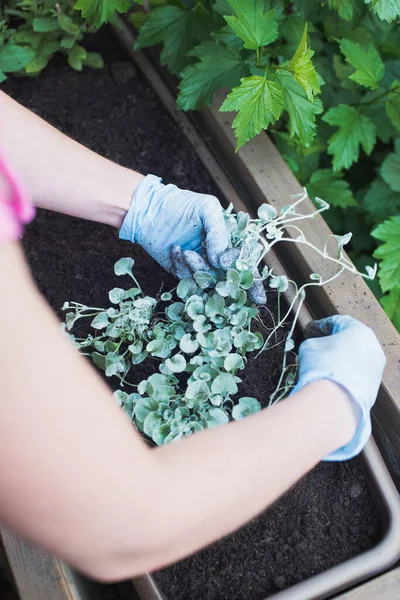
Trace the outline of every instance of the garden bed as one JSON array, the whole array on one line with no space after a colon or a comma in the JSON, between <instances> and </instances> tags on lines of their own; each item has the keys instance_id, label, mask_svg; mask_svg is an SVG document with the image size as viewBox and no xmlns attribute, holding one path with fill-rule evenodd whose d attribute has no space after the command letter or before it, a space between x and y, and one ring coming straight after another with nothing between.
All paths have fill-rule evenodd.
<instances>
[{"instance_id":1,"label":"garden bed","mask_svg":"<svg viewBox=\"0 0 400 600\"><path fill-rule=\"evenodd\" d=\"M381 525L358 460L342 464L322 463L271 508L238 532L196 555L158 573L156 577L168 599L212 600L235 599L258 600L325 570L376 545L381 536ZM76 139L117 162L144 172L152 172L182 187L217 194L216 188L191 147L144 80L138 75L123 85L115 83L115 62L125 60L125 55L103 34L92 42L103 54L111 67L102 72L86 71L82 74L75 73L58 60L38 79L9 80L3 87L5 91ZM89 305L100 306L108 304L108 290L121 282L113 274L113 263L122 256L131 255L136 259L136 274L146 293L156 296L163 281L166 289L174 286L173 281L138 247L117 240L116 232L107 227L39 210L38 218L26 231L24 246L36 281L58 316L62 318L61 306L65 300L75 300ZM255 361L250 361L241 392L263 399L268 397L279 374L280 351L271 350ZM131 583L124 587L105 586L102 590L110 600L132 593ZM139 378L147 377L152 365L147 365L144 371L137 367Z\"/></svg>"}]
</instances>

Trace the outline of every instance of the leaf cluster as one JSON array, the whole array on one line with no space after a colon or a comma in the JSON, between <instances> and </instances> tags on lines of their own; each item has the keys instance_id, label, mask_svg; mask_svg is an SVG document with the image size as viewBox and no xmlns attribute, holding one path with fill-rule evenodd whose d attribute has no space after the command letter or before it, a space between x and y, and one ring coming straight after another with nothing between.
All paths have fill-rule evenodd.
<instances>
[{"instance_id":1,"label":"leaf cluster","mask_svg":"<svg viewBox=\"0 0 400 600\"><path fill-rule=\"evenodd\" d=\"M235 215L230 208L224 214L230 234L232 248L224 253L219 271L195 271L192 277L182 279L174 289L155 299L144 294L133 272L133 258L122 258L114 266L115 275L131 277L133 287L111 289L109 293L110 307L102 309L67 301L63 308L67 310L65 327L70 332L80 318L90 318L95 333L82 338L71 336L78 348L90 355L94 363L109 377L117 377L121 387L115 394L116 399L140 431L155 444L161 445L225 423L231 419L238 420L261 409L260 403L256 398L238 396L242 373L250 354L268 349L285 322L292 318L291 328L283 340L283 363L278 385L270 400L270 405L278 400L292 387L296 372L296 363L287 364L287 358L294 348L292 336L299 310L305 297L304 288L325 283L320 274L312 273L309 282L301 288L281 274L275 274L266 266L260 271L261 261L273 246L283 240L287 229L298 231L297 243L308 243L294 222L313 217L315 212L305 215L297 211L297 207L306 197L305 193L295 203L284 208L280 214L270 205L262 205L258 211L258 218L251 220L248 214L241 212ZM256 321L262 321L258 307L251 302L248 293L256 277L280 296L293 284L295 291L291 305L274 326L264 338L253 326ZM356 272L343 257L343 247L351 237L349 233L346 237L335 236L337 257L330 257L326 248L316 251L338 267L333 279L345 269ZM131 383L131 370L147 358L158 364L158 370L136 386ZM320 213L329 206L320 200ZM136 388L131 394L125 389L132 386ZM366 277L375 275L371 268Z\"/></svg>"}]
</instances>

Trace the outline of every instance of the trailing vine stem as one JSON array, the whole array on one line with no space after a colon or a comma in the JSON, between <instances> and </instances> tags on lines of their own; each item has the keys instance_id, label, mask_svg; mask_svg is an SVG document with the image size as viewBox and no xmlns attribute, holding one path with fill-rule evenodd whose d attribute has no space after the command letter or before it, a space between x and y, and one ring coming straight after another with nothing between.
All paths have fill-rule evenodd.
<instances>
[{"instance_id":1,"label":"trailing vine stem","mask_svg":"<svg viewBox=\"0 0 400 600\"><path fill-rule=\"evenodd\" d=\"M308 213L298 212L298 207L308 197L305 188L302 193L292 196L293 204L283 208L279 215L274 207L266 204L259 207L258 218L252 219L245 213L233 214L231 205L224 213L232 247L221 258L221 269L211 273L208 263L202 259L203 267L170 291L159 294L157 299L146 296L133 272L134 259L122 258L114 266L115 275L131 277L136 287L127 289L115 288L109 291L110 306L106 308L88 307L78 302L66 302L63 308L68 311L64 327L70 332L80 318L90 317L95 334L84 337L71 336L76 346L86 352L90 347L92 360L106 375L119 381L119 389L114 393L116 400L146 439L160 445L227 422L231 419L238 420L261 409L260 400L250 397L238 397L241 372L245 369L248 358L258 350L257 356L269 349L284 343L281 370L277 385L266 404L272 406L293 388L297 370L297 362L288 364L289 356L295 356L293 336L308 287L325 285L335 280L344 270L359 273L344 255L343 248L352 236L329 236L322 251L306 239L296 223L314 217L330 207L324 200L316 199L318 208ZM324 277L319 273L310 273L310 281L300 285L267 267L268 253L279 242L305 244L326 260L340 267L335 273ZM260 309L252 301L252 290L261 280L264 286L278 293L278 309L277 322L272 318L273 328L265 326ZM158 361L158 371L136 384L130 380L131 369L149 357ZM289 286L294 286L294 296L283 312L279 302ZM293 314L288 333L281 339L276 336ZM265 337L253 328L257 320L269 332ZM328 253L328 243L333 240L337 247L336 259ZM287 229L298 232L297 238L286 237ZM366 278L373 278L375 270L367 266ZM135 388L135 392L125 392L126 386ZM158 307L160 301L166 304L164 310Z\"/></svg>"}]
</instances>

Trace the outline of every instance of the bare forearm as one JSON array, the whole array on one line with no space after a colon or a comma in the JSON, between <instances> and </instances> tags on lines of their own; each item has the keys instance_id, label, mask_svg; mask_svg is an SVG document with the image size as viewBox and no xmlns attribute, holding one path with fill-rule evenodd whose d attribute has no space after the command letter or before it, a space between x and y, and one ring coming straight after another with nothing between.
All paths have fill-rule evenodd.
<instances>
[{"instance_id":1,"label":"bare forearm","mask_svg":"<svg viewBox=\"0 0 400 600\"><path fill-rule=\"evenodd\" d=\"M14 167L29 189L37 206L83 218L100 222L119 228L129 207L133 193L143 176L106 159L71 139L0 91L1 111L1 144Z\"/></svg>"},{"instance_id":2,"label":"bare forearm","mask_svg":"<svg viewBox=\"0 0 400 600\"><path fill-rule=\"evenodd\" d=\"M279 405L240 422L202 433L178 443L152 451L147 448L122 414L114 405L110 392L58 331L53 317L24 272L19 248L0 248L0 273L4 286L0 301L3 338L8 342L0 347L1 383L0 460L3 465L0 475L0 518L10 526L93 576L104 579L122 579L170 563L231 532L269 505L317 463L323 456L351 439L355 424L346 394L330 382L318 382Z\"/></svg>"}]
</instances>

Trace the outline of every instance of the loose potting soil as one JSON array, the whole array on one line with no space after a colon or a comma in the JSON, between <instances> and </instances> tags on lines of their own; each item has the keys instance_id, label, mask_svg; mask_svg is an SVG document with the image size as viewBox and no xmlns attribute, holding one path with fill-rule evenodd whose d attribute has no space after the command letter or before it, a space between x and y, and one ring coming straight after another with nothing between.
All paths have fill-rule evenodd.
<instances>
[{"instance_id":1,"label":"loose potting soil","mask_svg":"<svg viewBox=\"0 0 400 600\"><path fill-rule=\"evenodd\" d=\"M234 534L197 554L156 574L156 578L169 600L261 600L275 592L327 569L375 545L380 535L378 518L357 460L341 464L321 463L271 508ZM106 30L87 41L87 47L102 52L108 66L101 71L85 69L83 73L75 73L58 57L38 79L9 78L2 87L5 91L64 132L96 151L125 166L162 176L165 181L198 191L217 194L211 180L191 147L140 74L136 74ZM36 220L27 229L23 242L27 258L39 287L59 317L64 318L60 307L68 299L94 306L108 306L108 290L123 283L113 273L113 263L121 257L131 255L136 259L135 272L146 293L157 295L163 283L165 291L175 286L174 280L159 268L138 246L118 240L116 231L106 226L39 210ZM240 392L266 400L276 384L282 350L276 349L249 363ZM112 600L135 598L131 583L99 587L104 599ZM146 378L157 366L136 366L138 379ZM268 308L277 310L271 293Z\"/></svg>"}]
</instances>

